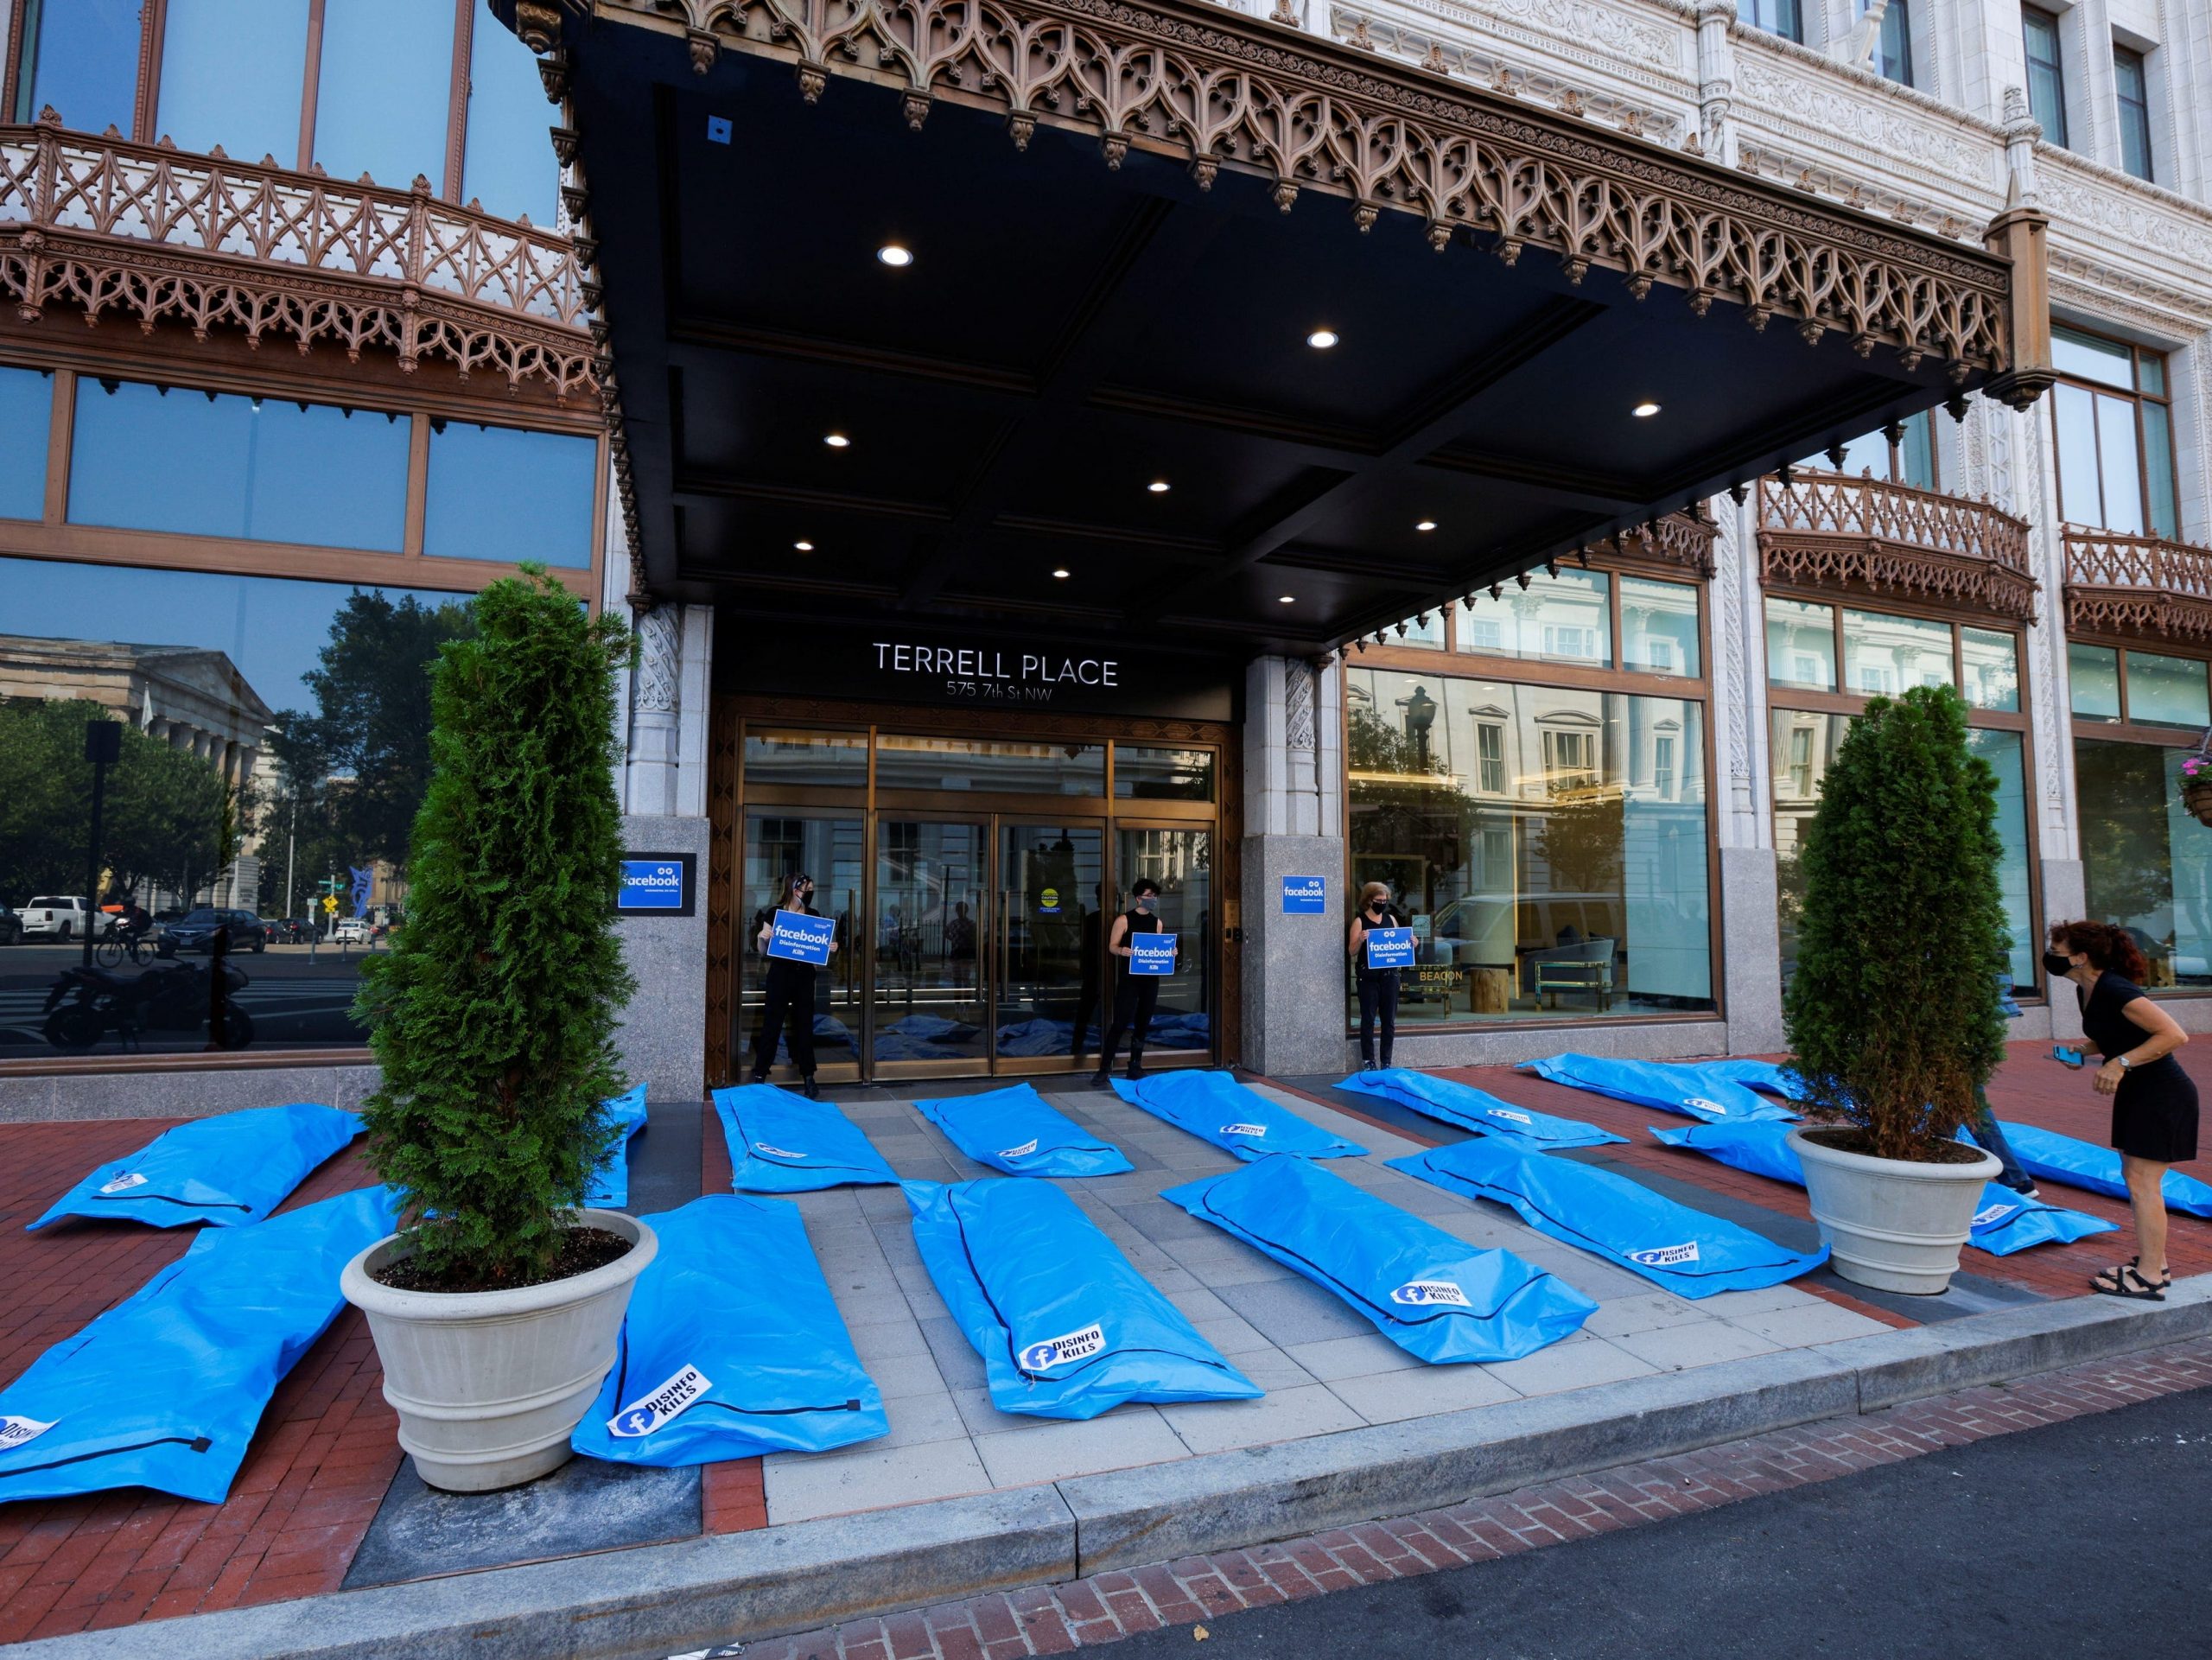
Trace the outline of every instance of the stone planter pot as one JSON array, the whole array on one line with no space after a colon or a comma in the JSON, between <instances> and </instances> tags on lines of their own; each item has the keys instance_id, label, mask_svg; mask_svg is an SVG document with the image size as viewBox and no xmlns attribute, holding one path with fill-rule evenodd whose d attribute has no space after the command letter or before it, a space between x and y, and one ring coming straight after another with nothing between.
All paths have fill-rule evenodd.
<instances>
[{"instance_id":1,"label":"stone planter pot","mask_svg":"<svg viewBox=\"0 0 2212 1660\"><path fill-rule=\"evenodd\" d=\"M1999 1160L1984 1151L1971 1163L1933 1164L1884 1159L1833 1148L1811 1139L1802 1127L1787 1138L1802 1163L1812 1212L1840 1276L1872 1288L1916 1294L1941 1294L1955 1272L1984 1187L2002 1168Z\"/></svg>"},{"instance_id":2,"label":"stone planter pot","mask_svg":"<svg viewBox=\"0 0 2212 1660\"><path fill-rule=\"evenodd\" d=\"M385 1375L384 1395L399 1415L398 1440L428 1485L449 1491L486 1491L518 1485L556 1469L572 1455L569 1439L613 1364L620 1327L634 1282L658 1252L652 1229L626 1213L589 1209L579 1212L582 1223L633 1241L633 1248L618 1261L569 1279L521 1289L475 1293L435 1293L391 1288L371 1275L403 1253L398 1236L390 1236L359 1254L342 1271L341 1294L365 1313Z\"/></svg>"}]
</instances>

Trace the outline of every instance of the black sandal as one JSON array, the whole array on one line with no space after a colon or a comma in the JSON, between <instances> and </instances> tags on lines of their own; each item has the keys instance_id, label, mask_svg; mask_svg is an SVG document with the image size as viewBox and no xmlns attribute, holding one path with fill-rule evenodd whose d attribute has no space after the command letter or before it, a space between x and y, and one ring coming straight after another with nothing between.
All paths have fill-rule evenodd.
<instances>
[{"instance_id":1,"label":"black sandal","mask_svg":"<svg viewBox=\"0 0 2212 1660\"><path fill-rule=\"evenodd\" d=\"M2098 1294L2134 1300L2162 1301L2165 1300L2165 1284L2151 1282L2142 1275L2134 1262L2131 1262L2102 1272L2091 1281L2092 1289Z\"/></svg>"}]
</instances>

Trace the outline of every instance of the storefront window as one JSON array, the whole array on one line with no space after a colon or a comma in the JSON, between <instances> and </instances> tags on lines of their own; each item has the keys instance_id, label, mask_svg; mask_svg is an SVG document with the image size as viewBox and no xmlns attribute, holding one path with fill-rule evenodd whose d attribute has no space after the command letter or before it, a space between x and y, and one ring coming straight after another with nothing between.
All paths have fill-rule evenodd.
<instances>
[{"instance_id":1,"label":"storefront window","mask_svg":"<svg viewBox=\"0 0 2212 1660\"><path fill-rule=\"evenodd\" d=\"M43 515L53 381L52 372L0 366L0 431L10 435L9 442L0 444L0 518L36 520Z\"/></svg>"},{"instance_id":2,"label":"storefront window","mask_svg":"<svg viewBox=\"0 0 2212 1660\"><path fill-rule=\"evenodd\" d=\"M1500 598L1478 594L1465 616L1461 650L1540 661L1580 664L1587 666L1611 667L1609 576L1605 572L1566 569L1554 576L1534 572L1525 591L1511 582L1502 585Z\"/></svg>"},{"instance_id":3,"label":"storefront window","mask_svg":"<svg viewBox=\"0 0 2212 1660\"><path fill-rule=\"evenodd\" d=\"M2031 898L2030 860L2023 733L1988 728L1970 728L1968 734L1968 750L1991 766L1998 781L1996 821L2001 848L1998 875L2010 937L2010 970L2015 986L2024 989L2034 986L2040 945L2034 931Z\"/></svg>"},{"instance_id":4,"label":"storefront window","mask_svg":"<svg viewBox=\"0 0 2212 1660\"><path fill-rule=\"evenodd\" d=\"M820 786L864 789L868 783L868 741L865 734L851 733L763 730L757 728L748 729L744 744L743 765L747 785L771 786Z\"/></svg>"},{"instance_id":5,"label":"storefront window","mask_svg":"<svg viewBox=\"0 0 2212 1660\"><path fill-rule=\"evenodd\" d=\"M556 567L586 569L591 563L597 444L592 438L442 420L432 421L423 551L429 557L518 562L531 558Z\"/></svg>"},{"instance_id":6,"label":"storefront window","mask_svg":"<svg viewBox=\"0 0 2212 1660\"><path fill-rule=\"evenodd\" d=\"M2120 722L2121 712L2117 652L2113 649L2069 643L2068 650L2072 715L2076 718Z\"/></svg>"},{"instance_id":7,"label":"storefront window","mask_svg":"<svg viewBox=\"0 0 2212 1660\"><path fill-rule=\"evenodd\" d=\"M1388 881L1418 936L1418 967L1403 978L1399 1020L1413 1025L1492 1017L1560 1020L1703 1011L1713 1008L1701 704L1688 701L1354 668L1346 674L1351 883Z\"/></svg>"},{"instance_id":8,"label":"storefront window","mask_svg":"<svg viewBox=\"0 0 2212 1660\"><path fill-rule=\"evenodd\" d=\"M461 200L478 200L486 211L507 218L527 216L535 226L550 230L556 226L558 172L548 133L556 115L545 100L534 56L511 32L479 17L472 34Z\"/></svg>"},{"instance_id":9,"label":"storefront window","mask_svg":"<svg viewBox=\"0 0 2212 1660\"><path fill-rule=\"evenodd\" d=\"M0 558L0 584L17 626L37 618L39 633L0 634L0 896L20 907L34 895L80 895L86 884L90 782L82 736L88 719L122 724L122 756L106 779L99 904L143 910L174 950L168 964L115 954L102 964L129 979L173 975L181 992L159 998L135 1046L143 1053L198 1053L208 1043L207 944L215 921L227 926L239 1021L226 1016L226 1042L247 1053L355 1046L365 1038L352 1013L360 962L405 922L410 832L429 776L429 667L442 645L474 631L467 595L170 570ZM80 960L81 935L68 944L39 936L0 952L0 994L17 1013L0 1026L0 1059L124 1053L124 1034L99 1023L51 1025L43 1008L47 990Z\"/></svg>"},{"instance_id":10,"label":"storefront window","mask_svg":"<svg viewBox=\"0 0 2212 1660\"><path fill-rule=\"evenodd\" d=\"M354 181L365 173L383 186L405 189L419 174L437 190L442 178L452 75L451 53L434 48L442 37L449 42L454 15L451 0L324 0L314 137L314 157L333 178Z\"/></svg>"},{"instance_id":11,"label":"storefront window","mask_svg":"<svg viewBox=\"0 0 2212 1660\"><path fill-rule=\"evenodd\" d=\"M1887 428L1864 434L1846 444L1839 470L1851 477L1872 476L1874 480L1904 484L1923 489L1935 489L1937 480L1932 430L1929 413L1922 410L1899 423L1897 441L1893 444ZM1836 464L1824 451L1802 458L1801 467L1825 469Z\"/></svg>"},{"instance_id":12,"label":"storefront window","mask_svg":"<svg viewBox=\"0 0 2212 1660\"><path fill-rule=\"evenodd\" d=\"M2056 452L2061 514L2069 522L2122 533L2174 537L2177 532L2171 429L2164 358L2155 352L2054 325L2052 331L2052 359L2063 378L2052 390L2050 417Z\"/></svg>"},{"instance_id":13,"label":"storefront window","mask_svg":"<svg viewBox=\"0 0 2212 1660\"><path fill-rule=\"evenodd\" d=\"M402 548L406 506L410 430L408 420L385 413L79 376L78 383L67 513L72 524L394 552ZM491 551L478 557L518 559L527 553ZM507 482L493 478L484 487L504 490Z\"/></svg>"},{"instance_id":14,"label":"storefront window","mask_svg":"<svg viewBox=\"0 0 2212 1660\"><path fill-rule=\"evenodd\" d=\"M14 120L29 124L48 105L60 114L66 128L80 132L101 132L111 124L126 136L133 130L143 8L140 0L27 0L22 25L20 88Z\"/></svg>"},{"instance_id":15,"label":"storefront window","mask_svg":"<svg viewBox=\"0 0 2212 1660\"><path fill-rule=\"evenodd\" d=\"M2074 749L2088 913L2126 927L2147 957L2152 987L2212 987L2212 835L2181 805L2181 767L2190 751L2179 747L2142 745L2077 737Z\"/></svg>"},{"instance_id":16,"label":"storefront window","mask_svg":"<svg viewBox=\"0 0 2212 1660\"><path fill-rule=\"evenodd\" d=\"M878 736L875 784L878 791L894 790L1046 794L1077 797L1103 797L1105 792L1105 747L1102 744L1060 743L881 735Z\"/></svg>"},{"instance_id":17,"label":"storefront window","mask_svg":"<svg viewBox=\"0 0 2212 1660\"><path fill-rule=\"evenodd\" d=\"M1417 649L1442 650L1446 648L1446 621L1440 611L1408 619L1402 624L1402 634L1393 629L1391 643Z\"/></svg>"},{"instance_id":18,"label":"storefront window","mask_svg":"<svg viewBox=\"0 0 2212 1660\"><path fill-rule=\"evenodd\" d=\"M1198 801L1211 801L1214 795L1214 754L1211 750L1154 748L1116 743L1114 752L1115 793L1117 798Z\"/></svg>"},{"instance_id":19,"label":"storefront window","mask_svg":"<svg viewBox=\"0 0 2212 1660\"><path fill-rule=\"evenodd\" d=\"M2212 708L2208 708L2207 666L2204 660L2177 658L2130 649L2126 658L2126 705L2131 723L2144 725L2172 725L2200 728L2212 725Z\"/></svg>"},{"instance_id":20,"label":"storefront window","mask_svg":"<svg viewBox=\"0 0 2212 1660\"><path fill-rule=\"evenodd\" d=\"M1689 585L1621 576L1622 666L1625 669L1695 677L1700 673L1697 589Z\"/></svg>"},{"instance_id":21,"label":"storefront window","mask_svg":"<svg viewBox=\"0 0 2212 1660\"><path fill-rule=\"evenodd\" d=\"M2019 710L2018 637L2011 633L1966 626L1961 629L1961 651L1965 669L1965 698L1971 707L2011 712Z\"/></svg>"},{"instance_id":22,"label":"storefront window","mask_svg":"<svg viewBox=\"0 0 2212 1660\"><path fill-rule=\"evenodd\" d=\"M1914 686L1950 685L1954 682L1950 624L1847 608L1841 613L1844 642L1844 690L1856 694L1895 696Z\"/></svg>"},{"instance_id":23,"label":"storefront window","mask_svg":"<svg viewBox=\"0 0 2212 1660\"><path fill-rule=\"evenodd\" d=\"M308 26L308 0L167 0L162 26L162 60L156 132L186 151L206 152L219 145L231 157L254 163L266 155L285 168L297 165L301 146L302 110Z\"/></svg>"},{"instance_id":24,"label":"storefront window","mask_svg":"<svg viewBox=\"0 0 2212 1660\"><path fill-rule=\"evenodd\" d=\"M1771 684L1805 690L1832 692L1837 689L1834 610L1824 605L1770 597L1765 600L1768 672Z\"/></svg>"}]
</instances>

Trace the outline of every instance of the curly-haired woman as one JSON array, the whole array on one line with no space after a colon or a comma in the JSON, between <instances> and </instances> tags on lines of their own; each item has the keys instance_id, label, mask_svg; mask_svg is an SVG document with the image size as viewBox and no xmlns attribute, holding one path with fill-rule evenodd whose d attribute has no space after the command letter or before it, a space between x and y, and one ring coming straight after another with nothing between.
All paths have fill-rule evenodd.
<instances>
[{"instance_id":1,"label":"curly-haired woman","mask_svg":"<svg viewBox=\"0 0 2212 1660\"><path fill-rule=\"evenodd\" d=\"M2189 1040L2177 1021L2139 989L2149 966L2127 930L2105 923L2078 921L2054 925L2044 962L2050 974L2075 981L2085 1034L2106 1059L2094 1078L2096 1091L2113 1097L2111 1143L2120 1152L2133 1212L2139 1253L2130 1262L2103 1271L2092 1281L2093 1289L2107 1294L2162 1301L2171 1278L2166 1258L2167 1219L2162 1186L2168 1167L2196 1156L2197 1089L2171 1054Z\"/></svg>"}]
</instances>

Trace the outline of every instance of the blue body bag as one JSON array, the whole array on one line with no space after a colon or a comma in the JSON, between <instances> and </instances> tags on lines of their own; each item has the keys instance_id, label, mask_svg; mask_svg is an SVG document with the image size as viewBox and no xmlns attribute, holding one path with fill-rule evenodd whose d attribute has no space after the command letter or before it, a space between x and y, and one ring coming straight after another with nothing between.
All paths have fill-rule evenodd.
<instances>
[{"instance_id":1,"label":"blue body bag","mask_svg":"<svg viewBox=\"0 0 2212 1660\"><path fill-rule=\"evenodd\" d=\"M393 1231L397 1207L388 1189L378 1186L337 1195L253 1226L201 1231L184 1256L73 1336L53 1345L0 1394L0 1501L46 1498L137 1485L213 1504L224 1501L276 1386L343 1309L340 1274L350 1258Z\"/></svg>"},{"instance_id":2,"label":"blue body bag","mask_svg":"<svg viewBox=\"0 0 2212 1660\"><path fill-rule=\"evenodd\" d=\"M1770 1288L1816 1269L1828 1259L1826 1246L1809 1255L1796 1253L1738 1224L1694 1210L1616 1173L1574 1161L1554 1159L1506 1139L1475 1139L1388 1162L1443 1189L1508 1205L1539 1232L1618 1263L1682 1298L1697 1299L1717 1293Z\"/></svg>"},{"instance_id":3,"label":"blue body bag","mask_svg":"<svg viewBox=\"0 0 2212 1660\"><path fill-rule=\"evenodd\" d=\"M1731 1058L1698 1062L1695 1068L1710 1078L1717 1078L1738 1083L1764 1093L1781 1097L1790 1101L1802 1101L1808 1097L1804 1080L1793 1069L1771 1061L1746 1058Z\"/></svg>"},{"instance_id":4,"label":"blue body bag","mask_svg":"<svg viewBox=\"0 0 2212 1660\"><path fill-rule=\"evenodd\" d=\"M1126 1101L1248 1161L1281 1153L1306 1159L1364 1155L1365 1148L1327 1133L1239 1084L1226 1072L1181 1070L1146 1076L1137 1080L1113 1079L1113 1088Z\"/></svg>"},{"instance_id":5,"label":"blue body bag","mask_svg":"<svg viewBox=\"0 0 2212 1660\"><path fill-rule=\"evenodd\" d=\"M2042 1243L2063 1243L2115 1229L2111 1222L2026 1198L1993 1182L1985 1185L1967 1243L1993 1255L2005 1256ZM1691 1148L1737 1168L1801 1186L1805 1186L1802 1161L1787 1141L1789 1126L1776 1123L1701 1125L1681 1129L1650 1129L1650 1133L1664 1145Z\"/></svg>"},{"instance_id":6,"label":"blue body bag","mask_svg":"<svg viewBox=\"0 0 2212 1660\"><path fill-rule=\"evenodd\" d=\"M967 1096L917 1100L912 1104L972 1161L1012 1175L1046 1177L1100 1176L1130 1172L1134 1167L1119 1150L1084 1129L1048 1104L1033 1086L1027 1083Z\"/></svg>"},{"instance_id":7,"label":"blue body bag","mask_svg":"<svg viewBox=\"0 0 2212 1660\"><path fill-rule=\"evenodd\" d=\"M862 1132L830 1102L810 1100L770 1084L750 1084L713 1091L713 1102L724 1132L733 1168L731 1185L734 1192L790 1193L821 1190L843 1185L893 1185L899 1180Z\"/></svg>"},{"instance_id":8,"label":"blue body bag","mask_svg":"<svg viewBox=\"0 0 2212 1660\"><path fill-rule=\"evenodd\" d=\"M646 1086L642 1083L623 1095L605 1100L606 1120L618 1130L602 1164L594 1173L587 1190L585 1204L600 1208L626 1208L629 1202L628 1144L647 1124Z\"/></svg>"},{"instance_id":9,"label":"blue body bag","mask_svg":"<svg viewBox=\"0 0 2212 1660\"><path fill-rule=\"evenodd\" d=\"M1564 1282L1503 1250L1480 1250L1302 1159L1275 1155L1238 1169L1169 1189L1161 1197L1236 1237L1336 1294L1399 1347L1428 1363L1493 1362L1522 1358L1578 1330L1598 1305Z\"/></svg>"},{"instance_id":10,"label":"blue body bag","mask_svg":"<svg viewBox=\"0 0 2212 1660\"><path fill-rule=\"evenodd\" d=\"M2024 1168L2037 1177L2122 1199L2127 1198L2120 1152L2036 1126L2000 1120L1999 1127ZM2170 1168L2163 1177L2162 1192L2166 1209L2202 1218L2212 1218L2212 1186L2183 1172Z\"/></svg>"},{"instance_id":11,"label":"blue body bag","mask_svg":"<svg viewBox=\"0 0 2212 1660\"><path fill-rule=\"evenodd\" d=\"M1350 1076L1335 1086L1346 1091L1379 1097L1429 1117L1481 1133L1510 1135L1551 1148L1575 1148L1624 1142L1628 1139L1590 1123L1554 1116L1517 1106L1468 1084L1408 1069L1389 1068Z\"/></svg>"},{"instance_id":12,"label":"blue body bag","mask_svg":"<svg viewBox=\"0 0 2212 1660\"><path fill-rule=\"evenodd\" d=\"M136 1153L98 1167L63 1195L29 1228L35 1230L66 1216L125 1219L165 1227L196 1221L224 1225L256 1223L268 1216L324 1161L349 1144L365 1128L359 1114L316 1104L296 1103L232 1112L186 1123L164 1132Z\"/></svg>"},{"instance_id":13,"label":"blue body bag","mask_svg":"<svg viewBox=\"0 0 2212 1660\"><path fill-rule=\"evenodd\" d=\"M1564 1053L1522 1063L1517 1070L1532 1072L1549 1081L1713 1123L1795 1119L1796 1114L1729 1078L1712 1076L1699 1066L1605 1058L1577 1053Z\"/></svg>"},{"instance_id":14,"label":"blue body bag","mask_svg":"<svg viewBox=\"0 0 2212 1660\"><path fill-rule=\"evenodd\" d=\"M883 1435L889 1428L878 1389L859 1361L795 1204L776 1199L709 1194L677 1210L645 1218L658 1237L658 1253L635 1282L619 1342L615 1364L571 1439L575 1451L610 1461L666 1467L746 1458L775 1451L823 1452Z\"/></svg>"},{"instance_id":15,"label":"blue body bag","mask_svg":"<svg viewBox=\"0 0 2212 1660\"><path fill-rule=\"evenodd\" d=\"M990 1179L953 1184L903 1183L919 1256L957 1324L984 1363L991 1402L1000 1410L1053 1418L1089 1419L1127 1401L1160 1402L1257 1397L1263 1392L1229 1364L1058 1186L1036 1180Z\"/></svg>"}]
</instances>

